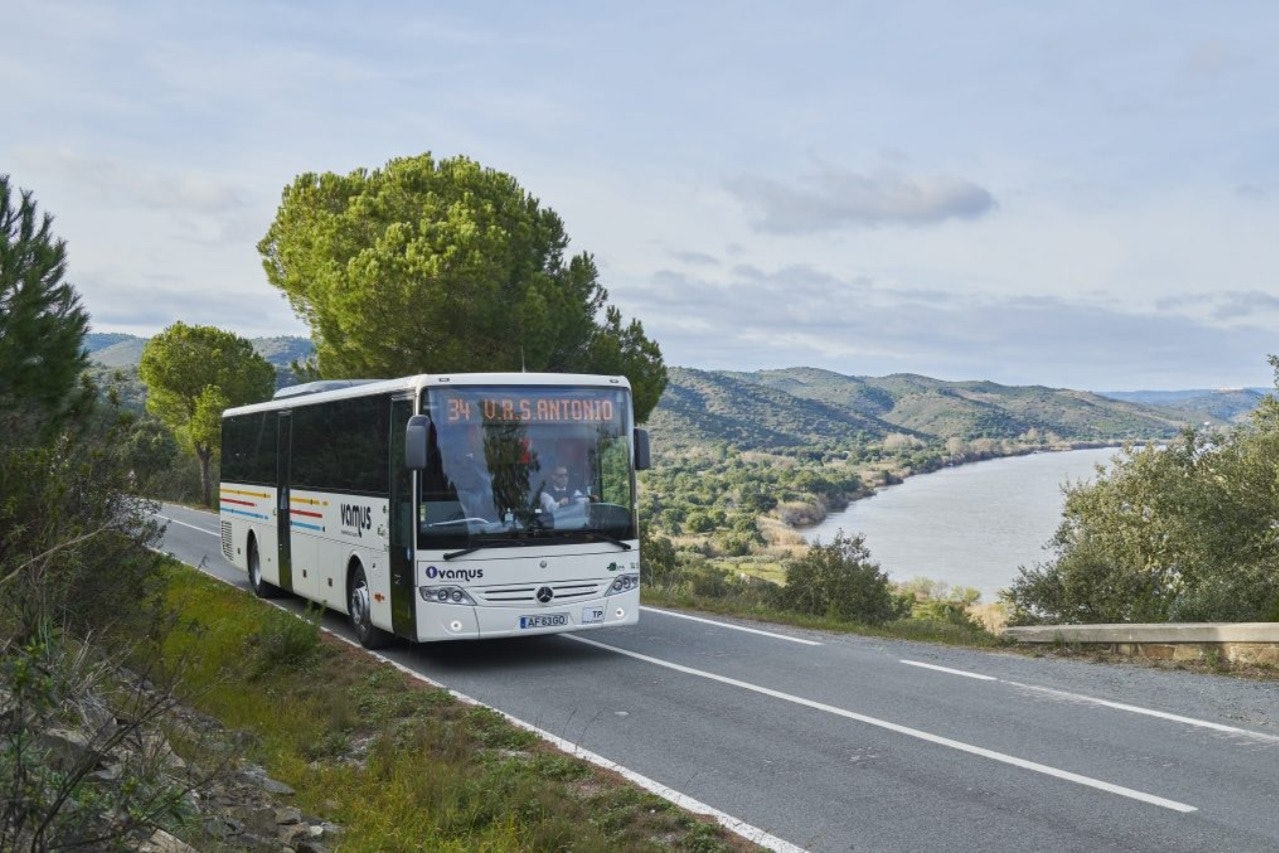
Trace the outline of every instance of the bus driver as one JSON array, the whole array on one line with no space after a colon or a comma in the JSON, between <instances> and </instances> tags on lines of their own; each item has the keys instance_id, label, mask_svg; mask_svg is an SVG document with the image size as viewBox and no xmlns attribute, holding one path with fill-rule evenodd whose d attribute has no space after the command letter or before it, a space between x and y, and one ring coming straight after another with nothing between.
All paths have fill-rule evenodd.
<instances>
[{"instance_id":1,"label":"bus driver","mask_svg":"<svg viewBox=\"0 0 1279 853\"><path fill-rule=\"evenodd\" d=\"M542 490L540 499L542 511L548 512L583 501L585 497L579 490L569 489L569 473L567 467L561 464L554 467L550 476L550 480Z\"/></svg>"}]
</instances>

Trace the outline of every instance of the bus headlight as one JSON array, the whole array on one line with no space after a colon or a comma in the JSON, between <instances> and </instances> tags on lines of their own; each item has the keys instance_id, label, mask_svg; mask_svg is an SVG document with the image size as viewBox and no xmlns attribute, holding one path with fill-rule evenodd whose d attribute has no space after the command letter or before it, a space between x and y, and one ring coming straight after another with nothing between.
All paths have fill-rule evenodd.
<instances>
[{"instance_id":1,"label":"bus headlight","mask_svg":"<svg viewBox=\"0 0 1279 853\"><path fill-rule=\"evenodd\" d=\"M464 589L453 586L424 586L419 588L419 593L423 601L431 603L437 603L476 606L474 601Z\"/></svg>"},{"instance_id":2,"label":"bus headlight","mask_svg":"<svg viewBox=\"0 0 1279 853\"><path fill-rule=\"evenodd\" d=\"M617 576L611 585L609 590L609 594L613 594L624 593L638 588L640 584L640 579L637 573L630 573Z\"/></svg>"}]
</instances>

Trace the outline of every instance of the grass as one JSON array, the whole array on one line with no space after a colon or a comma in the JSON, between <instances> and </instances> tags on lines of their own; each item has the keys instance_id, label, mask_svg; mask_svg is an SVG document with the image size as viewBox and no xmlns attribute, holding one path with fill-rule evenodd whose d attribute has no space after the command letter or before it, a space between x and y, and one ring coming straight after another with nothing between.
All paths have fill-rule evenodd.
<instances>
[{"instance_id":1,"label":"grass","mask_svg":"<svg viewBox=\"0 0 1279 853\"><path fill-rule=\"evenodd\" d=\"M561 753L488 709L469 705L321 632L314 611L303 620L177 564L169 570L167 598L173 622L138 648L171 671L179 671L190 704L236 731L248 759L295 790L297 807L344 827L340 849L352 851L670 850L731 851L755 848L708 819L697 817L607 771Z\"/></svg>"}]
</instances>

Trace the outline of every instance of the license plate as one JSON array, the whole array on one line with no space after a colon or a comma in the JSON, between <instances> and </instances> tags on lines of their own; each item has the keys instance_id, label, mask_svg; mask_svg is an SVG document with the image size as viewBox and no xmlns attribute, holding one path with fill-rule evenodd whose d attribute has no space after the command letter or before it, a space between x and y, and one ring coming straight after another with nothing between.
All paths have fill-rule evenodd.
<instances>
[{"instance_id":1,"label":"license plate","mask_svg":"<svg viewBox=\"0 0 1279 853\"><path fill-rule=\"evenodd\" d=\"M528 615L520 617L520 629L556 627L563 627L569 624L567 614L560 613L558 614L548 614Z\"/></svg>"},{"instance_id":2,"label":"license plate","mask_svg":"<svg viewBox=\"0 0 1279 853\"><path fill-rule=\"evenodd\" d=\"M589 606L583 609L581 620L582 624L591 624L603 622L605 617L605 608L602 606Z\"/></svg>"}]
</instances>

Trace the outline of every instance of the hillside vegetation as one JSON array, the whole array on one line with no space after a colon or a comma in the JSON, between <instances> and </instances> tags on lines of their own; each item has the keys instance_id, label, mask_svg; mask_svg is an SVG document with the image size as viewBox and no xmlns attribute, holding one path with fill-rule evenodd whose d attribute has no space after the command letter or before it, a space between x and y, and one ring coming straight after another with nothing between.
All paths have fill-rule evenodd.
<instances>
[{"instance_id":1,"label":"hillside vegetation","mask_svg":"<svg viewBox=\"0 0 1279 853\"><path fill-rule=\"evenodd\" d=\"M640 514L652 540L664 536L676 551L745 573L776 579L781 562L803 548L796 528L819 522L826 514L901 478L951 465L1012 454L1094 445L1170 440L1189 424L1224 426L1254 408L1261 395L1235 392L1198 392L1120 399L1084 391L1033 386L1008 386L986 381L951 382L907 373L870 378L805 367L747 372L670 368L667 386L647 424L653 438L656 466L641 476ZM99 374L120 376L113 386L124 405L141 410L144 390L136 377L136 361L145 339L121 335L87 335L86 346ZM309 359L314 349L306 338L284 336L252 340L255 350L276 367L279 385L292 381L291 364Z\"/></svg>"},{"instance_id":2,"label":"hillside vegetation","mask_svg":"<svg viewBox=\"0 0 1279 853\"><path fill-rule=\"evenodd\" d=\"M849 376L816 368L800 367L752 372L714 371L669 367L669 383L648 425L667 447L679 448L723 442L744 450L823 447L880 441L895 433L927 441L986 438L1009 439L1035 432L1071 442L1117 442L1171 436L1188 423L1220 425L1246 417L1266 395L1258 389L1096 393L1039 386L1008 386L986 381L951 382L907 373L878 377ZM89 333L84 346L95 365L122 370L126 377L137 367L146 338L119 333ZM256 351L277 368L281 382L292 381L291 365L312 358L315 349L309 339L294 335L250 339Z\"/></svg>"},{"instance_id":3,"label":"hillside vegetation","mask_svg":"<svg viewBox=\"0 0 1279 853\"><path fill-rule=\"evenodd\" d=\"M1016 387L987 382L949 382L907 373L878 378L849 376L812 368L794 368L746 373L669 368L669 383L649 425L675 448L723 440L742 449L817 448L881 441L896 432L924 441L1003 439L1042 435L1070 442L1115 442L1170 437L1190 421L1224 422L1229 418L1209 412L1207 398L1195 409L1180 401L1177 410L1111 399L1089 392L1031 386Z\"/></svg>"}]
</instances>

